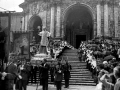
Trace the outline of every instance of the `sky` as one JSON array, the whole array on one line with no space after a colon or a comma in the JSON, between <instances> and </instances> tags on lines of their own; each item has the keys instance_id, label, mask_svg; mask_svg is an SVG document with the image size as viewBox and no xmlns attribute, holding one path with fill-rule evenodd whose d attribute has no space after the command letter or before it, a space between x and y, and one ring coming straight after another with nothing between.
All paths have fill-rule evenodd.
<instances>
[{"instance_id":1,"label":"sky","mask_svg":"<svg viewBox=\"0 0 120 90\"><path fill-rule=\"evenodd\" d=\"M0 7L1 7L10 11L22 12L23 11L22 8L19 7L20 4L24 2L24 0L0 0ZM0 8L0 11L4 11L4 10Z\"/></svg>"}]
</instances>

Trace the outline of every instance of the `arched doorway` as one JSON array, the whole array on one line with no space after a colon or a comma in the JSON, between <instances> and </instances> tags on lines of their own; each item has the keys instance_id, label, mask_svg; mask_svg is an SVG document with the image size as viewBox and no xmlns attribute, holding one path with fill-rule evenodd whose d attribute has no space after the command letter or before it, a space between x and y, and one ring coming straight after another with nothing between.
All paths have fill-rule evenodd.
<instances>
[{"instance_id":1,"label":"arched doorway","mask_svg":"<svg viewBox=\"0 0 120 90\"><path fill-rule=\"evenodd\" d=\"M41 30L42 31L42 21L40 17L35 15L35 16L32 17L29 22L29 30L33 30L32 31L30 34L30 41L34 40L33 39L34 36L35 38L36 45L37 44L40 42L41 38L38 34ZM38 26L40 26L41 28L39 32Z\"/></svg>"},{"instance_id":2,"label":"arched doorway","mask_svg":"<svg viewBox=\"0 0 120 90\"><path fill-rule=\"evenodd\" d=\"M76 4L72 6L67 10L67 11L65 15L65 40L67 40L67 42L68 42L76 48L78 48L82 40L83 41L89 40L93 38L93 16L91 11L88 6L87 6L83 4Z\"/></svg>"}]
</instances>

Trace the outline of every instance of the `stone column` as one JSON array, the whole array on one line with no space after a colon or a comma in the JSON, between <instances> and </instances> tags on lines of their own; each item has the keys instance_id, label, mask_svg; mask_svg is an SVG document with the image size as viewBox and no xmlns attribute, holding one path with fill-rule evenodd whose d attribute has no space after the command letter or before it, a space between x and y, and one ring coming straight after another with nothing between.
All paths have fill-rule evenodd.
<instances>
[{"instance_id":1,"label":"stone column","mask_svg":"<svg viewBox=\"0 0 120 90\"><path fill-rule=\"evenodd\" d=\"M114 11L114 22L115 28L114 26L115 30L115 37L119 37L119 33L118 29L119 31L118 26L118 7L115 6Z\"/></svg>"},{"instance_id":2,"label":"stone column","mask_svg":"<svg viewBox=\"0 0 120 90\"><path fill-rule=\"evenodd\" d=\"M99 2L97 5L97 36L101 36L101 6Z\"/></svg>"},{"instance_id":3,"label":"stone column","mask_svg":"<svg viewBox=\"0 0 120 90\"><path fill-rule=\"evenodd\" d=\"M60 4L57 4L57 9L56 22L56 37L60 37L60 22L61 24L60 20L61 14L61 9Z\"/></svg>"},{"instance_id":4,"label":"stone column","mask_svg":"<svg viewBox=\"0 0 120 90\"><path fill-rule=\"evenodd\" d=\"M50 32L52 37L54 37L54 29L55 17L54 19L55 15L55 7L53 6L51 6L51 15L50 28Z\"/></svg>"},{"instance_id":5,"label":"stone column","mask_svg":"<svg viewBox=\"0 0 120 90\"><path fill-rule=\"evenodd\" d=\"M108 14L108 5L107 1L104 5L104 36L109 36L109 32L108 23L108 17L109 19Z\"/></svg>"},{"instance_id":6,"label":"stone column","mask_svg":"<svg viewBox=\"0 0 120 90\"><path fill-rule=\"evenodd\" d=\"M22 17L22 30L24 30L24 26L25 20L24 22L24 17Z\"/></svg>"}]
</instances>

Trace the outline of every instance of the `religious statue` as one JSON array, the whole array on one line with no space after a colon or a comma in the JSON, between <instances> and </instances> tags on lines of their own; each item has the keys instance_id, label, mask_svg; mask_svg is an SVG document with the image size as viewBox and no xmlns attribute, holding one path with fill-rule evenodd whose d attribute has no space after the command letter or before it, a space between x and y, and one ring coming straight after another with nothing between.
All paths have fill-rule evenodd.
<instances>
[{"instance_id":1,"label":"religious statue","mask_svg":"<svg viewBox=\"0 0 120 90\"><path fill-rule=\"evenodd\" d=\"M40 34L37 35L41 36L41 37L40 45L39 50L40 48L39 53L41 53L47 54L47 47L49 43L50 32L47 31L46 27L43 27L42 31L38 33Z\"/></svg>"}]
</instances>

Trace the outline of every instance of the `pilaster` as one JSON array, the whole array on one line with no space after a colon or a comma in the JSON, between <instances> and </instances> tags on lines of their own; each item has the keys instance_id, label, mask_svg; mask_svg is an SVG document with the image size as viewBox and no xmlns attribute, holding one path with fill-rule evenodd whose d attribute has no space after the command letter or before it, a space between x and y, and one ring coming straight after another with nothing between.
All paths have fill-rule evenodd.
<instances>
[{"instance_id":1,"label":"pilaster","mask_svg":"<svg viewBox=\"0 0 120 90\"><path fill-rule=\"evenodd\" d=\"M108 13L109 9L108 7L108 3L107 0L104 4L104 36L111 36L109 34L108 21L109 16L108 15L109 11Z\"/></svg>"},{"instance_id":2,"label":"pilaster","mask_svg":"<svg viewBox=\"0 0 120 90\"><path fill-rule=\"evenodd\" d=\"M54 33L55 25L55 6L53 5L51 5L51 15L50 28L50 32L52 37L54 37Z\"/></svg>"},{"instance_id":3,"label":"pilaster","mask_svg":"<svg viewBox=\"0 0 120 90\"><path fill-rule=\"evenodd\" d=\"M99 2L96 7L97 9L97 36L101 36L101 4Z\"/></svg>"},{"instance_id":4,"label":"pilaster","mask_svg":"<svg viewBox=\"0 0 120 90\"><path fill-rule=\"evenodd\" d=\"M57 2L56 7L57 11L56 12L56 38L59 38L61 34L60 28L61 26L61 2Z\"/></svg>"}]
</instances>

